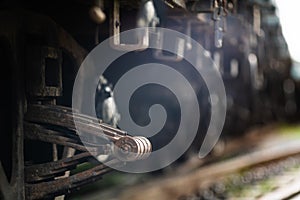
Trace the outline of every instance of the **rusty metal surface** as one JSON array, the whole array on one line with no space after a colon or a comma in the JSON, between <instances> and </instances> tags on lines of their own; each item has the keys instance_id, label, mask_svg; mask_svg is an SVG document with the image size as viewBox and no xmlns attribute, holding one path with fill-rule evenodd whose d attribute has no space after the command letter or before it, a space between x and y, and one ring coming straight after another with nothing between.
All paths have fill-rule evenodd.
<instances>
[{"instance_id":1,"label":"rusty metal surface","mask_svg":"<svg viewBox=\"0 0 300 200\"><path fill-rule=\"evenodd\" d=\"M13 126L12 138L14 142L12 148L12 177L9 181L1 160L0 167L0 176L1 198L22 200L27 199L39 199L50 198L66 193L81 186L100 179L102 175L112 170L103 164L99 164L92 168L69 176L70 170L74 169L80 164L96 160L93 156L99 155L112 155L112 145L121 138L125 136L131 137L124 131L112 127L103 123L99 120L85 115L76 114L69 108L56 105L57 96L62 96L62 53L67 53L74 62L71 68L76 72L87 53L69 34L48 17L25 11L0 12L1 24L6 28L0 30L0 35L7 43L11 63L13 84L11 89L14 100L12 104ZM24 160L24 143L32 142L49 145L54 160L41 163L41 160ZM76 155L60 156L57 149L71 149ZM111 165L115 164L121 164L125 162L110 157L107 162ZM84 131L87 135L79 137L77 130ZM79 123L75 128L74 120ZM41 152L40 158L46 156Z\"/></svg>"},{"instance_id":2,"label":"rusty metal surface","mask_svg":"<svg viewBox=\"0 0 300 200\"><path fill-rule=\"evenodd\" d=\"M26 80L26 92L32 96L62 96L62 54L60 49L52 47L36 45L30 41L33 39L29 38L26 47L26 77L28 77Z\"/></svg>"},{"instance_id":3,"label":"rusty metal surface","mask_svg":"<svg viewBox=\"0 0 300 200\"><path fill-rule=\"evenodd\" d=\"M147 138L128 135L125 131L120 130L103 123L97 119L86 115L73 113L70 108L53 105L29 105L28 110L25 116L26 121L25 126L26 138L31 139L58 144L71 147L80 151L84 151L88 150L91 152L106 154L115 153L117 157L124 161L127 158L119 158L126 154L120 152L122 151L117 151L116 148L123 149L127 149L127 153L138 153L134 157L129 159L131 161L133 160L146 158L152 150L151 142ZM112 143L114 143L114 151L110 152L108 146ZM77 130L83 131L85 135L80 135L80 139L78 134L80 134ZM53 128L53 125L64 129ZM76 120L76 127L73 120Z\"/></svg>"},{"instance_id":4,"label":"rusty metal surface","mask_svg":"<svg viewBox=\"0 0 300 200\"><path fill-rule=\"evenodd\" d=\"M11 70L11 72L7 74L6 72L4 76L9 76L14 81L10 83L6 83L6 87L10 88L11 92L11 99L12 97L11 107L5 109L10 109L11 115L11 120L12 132L5 132L1 134L11 134L13 143L11 147L11 179L9 179L3 168L2 159L0 163L0 179L1 191L3 186L5 190L0 192L0 198L3 194L3 198L8 199L21 200L25 199L23 163L24 163L24 145L23 120L26 102L25 91L23 85L25 81L24 73L25 72L19 69L23 69L23 62L24 58L21 49L21 44L23 39L20 35L16 34L10 34L16 32L17 27L15 21L15 17L8 16L6 12L0 12L0 25L1 23L0 34L1 41L6 43L4 50L8 51L7 58L9 61L9 65L5 65L7 70L5 72ZM7 27L5 29L1 27ZM7 95L4 92L3 95Z\"/></svg>"},{"instance_id":5,"label":"rusty metal surface","mask_svg":"<svg viewBox=\"0 0 300 200\"><path fill-rule=\"evenodd\" d=\"M90 158L93 156L91 154L87 152L83 152L72 157L66 158L56 161L48 163L39 164L25 167L25 180L27 183L31 183L48 179L53 178L58 175L65 171L75 169L77 165L85 162Z\"/></svg>"},{"instance_id":6,"label":"rusty metal surface","mask_svg":"<svg viewBox=\"0 0 300 200\"><path fill-rule=\"evenodd\" d=\"M29 105L28 110L25 117L27 121L37 123L50 124L67 128L72 131L76 132L76 128L82 131L86 132L91 135L105 138L109 138L110 140L114 141L118 140L121 136L126 136L127 134L126 132L110 126L101 122L100 120L85 115L73 113L71 109L66 107L45 105ZM77 128L75 125L73 120L76 120L77 124Z\"/></svg>"},{"instance_id":7,"label":"rusty metal surface","mask_svg":"<svg viewBox=\"0 0 300 200\"><path fill-rule=\"evenodd\" d=\"M40 125L35 124L31 123L25 123L25 130L26 136L24 136L28 139L35 140L39 140L44 142L48 142L53 144L57 144L73 148L80 151L85 151L89 150L91 152L96 152L101 153L99 152L104 152L105 148L105 145L101 145L91 144L87 147L83 145L80 139L77 135L71 135L73 134L66 132L68 131L60 132L56 131L47 129Z\"/></svg>"},{"instance_id":8,"label":"rusty metal surface","mask_svg":"<svg viewBox=\"0 0 300 200\"><path fill-rule=\"evenodd\" d=\"M100 179L102 175L103 175L111 171L112 169L102 164L94 167L90 169L76 174L69 177L43 182L32 184L26 183L26 190L27 198L28 200L35 199L47 198L60 195L65 194L83 185L94 182ZM112 160L108 162L112 165L113 164L120 164L120 161L116 160Z\"/></svg>"},{"instance_id":9,"label":"rusty metal surface","mask_svg":"<svg viewBox=\"0 0 300 200\"><path fill-rule=\"evenodd\" d=\"M95 181L101 178L102 175L112 170L109 166L124 164L128 161L133 161L147 158L151 152L152 148L150 141L146 138L138 136L131 136L124 131L118 129L106 124L95 118L81 114L76 114L71 108L54 105L45 105L29 104L25 118L24 128L25 130L25 138L28 140L35 140L58 145L65 147L70 147L77 150L77 154L71 157L63 158L50 162L39 164L32 164L25 167L26 198L31 199L36 199L52 197L59 195L65 194L81 186ZM94 160L96 155L110 155L109 160L104 164L98 164L92 168L70 176L62 177L65 173L75 168L80 164ZM77 130L83 131L85 135L81 135ZM75 127L74 119L77 123Z\"/></svg>"},{"instance_id":10,"label":"rusty metal surface","mask_svg":"<svg viewBox=\"0 0 300 200\"><path fill-rule=\"evenodd\" d=\"M25 55L20 54L20 61L24 59L25 66L15 66L13 71L16 76L15 80L21 80L15 83L16 89L13 89L19 94L15 94L17 100L14 112L16 113L14 141L13 152L13 173L11 182L8 181L2 168L0 168L0 173L1 189L3 186L6 192L5 199L39 199L50 198L67 193L81 186L95 181L101 178L102 175L112 170L104 165L98 165L88 170L69 176L70 170L75 169L78 165L95 160L94 156L101 154L106 155L111 155L113 142L128 134L124 131L112 127L103 123L98 119L79 114L74 114L70 108L58 106L53 97L62 96L62 50L70 56L75 62L73 67L76 72L87 53L71 36L48 17L36 15L28 12L22 12L18 14L24 17L22 22L15 18L13 13L1 13L1 19L8 28L0 32L0 34L9 40L19 41L19 38L9 38L19 32L18 27L23 26L22 31L26 33L26 42L23 41L20 49L27 49ZM24 138L26 141L34 141L46 143L53 145L53 152L57 151L57 147L68 148L76 149L75 155L71 157L63 157L61 158L53 153L53 161L40 164L28 163L24 167ZM51 68L55 69L47 84L47 80L46 68ZM40 37L45 38L46 43L42 45L35 43L34 39ZM87 133L87 137L83 136L79 138L76 128ZM115 160L107 162L124 163L123 161ZM74 120L78 121L79 127L75 127ZM55 105L38 105L32 103L49 104ZM84 146L81 140L86 138ZM17 44L11 48L17 48ZM26 75L26 81L22 79ZM24 106L24 102L30 104ZM25 92L27 92L27 97L25 97ZM14 53L19 51L15 50Z\"/></svg>"},{"instance_id":11,"label":"rusty metal surface","mask_svg":"<svg viewBox=\"0 0 300 200\"><path fill-rule=\"evenodd\" d=\"M12 149L12 177L11 182L6 176L1 162L0 166L0 189L6 191L5 199L36 199L52 197L66 193L81 186L99 179L111 169L101 164L85 171L69 176L69 172L80 164L91 161L96 155L107 155L118 159L109 161L116 164L146 158L152 151L151 144L147 138L135 136L131 136L124 131L112 127L103 123L95 118L75 113L69 108L56 105L40 105L44 104L56 104L58 97L63 97L62 54L66 53L74 63L70 65L75 74L87 53L72 37L71 33L76 35L69 26L70 35L48 17L19 10L15 13L0 11L1 24L3 27L0 31L0 37L7 39L10 47L9 51L11 62L13 84L11 88L14 101L11 106L13 125L12 138L14 142ZM173 8L184 8L176 9L169 14L168 18L178 22L181 31L185 29L181 21L188 18L184 10L193 13L214 13L215 27L215 40L221 42L215 46L221 46L226 23L224 19L228 8L227 3L232 2L232 10L236 10L237 0L213 0L213 4L202 1L166 0L162 2ZM31 141L47 144L53 153L53 160L42 164L30 163L31 159L24 167L24 142ZM120 10L125 11L116 3L138 9L141 1L136 0L124 1L126 0L115 1L112 14L113 16L110 27L114 36L120 32L120 26L125 27L127 22L120 14ZM203 33L208 37L198 40L205 40L208 47L212 30L204 31L207 17L203 17L193 31ZM266 25L260 24L261 16L257 14L254 28L254 32L258 35L261 27L264 31L280 31L271 29ZM280 78L270 79L270 88L279 88L276 83L282 83ZM126 44L126 48L147 47L147 43L139 43L135 45ZM280 92L270 90L272 99L279 99L281 104ZM114 47L125 47L117 36ZM281 110L275 101L273 110L275 114ZM284 73L289 69L278 71L285 79ZM191 37L192 29L185 33ZM291 102L292 97L288 97L286 102ZM200 16L189 16L194 20ZM276 36L271 40L283 39ZM63 148L63 157L59 154ZM59 23L65 24L52 16ZM271 51L266 54L276 55ZM77 40L82 44L85 40ZM24 184L26 184L26 194L24 190ZM79 26L84 32L88 31ZM255 5L263 6L256 2ZM108 32L104 27L103 32ZM99 37L99 31L95 34ZM47 73L49 69L54 71ZM85 83L81 83L83 89ZM77 122L76 127L73 120ZM145 38L149 37L145 33ZM276 47L276 43L271 44ZM163 61L163 57L158 57ZM168 56L167 60L172 60ZM84 131L84 135L79 134ZM276 65L280 65L279 61Z\"/></svg>"}]
</instances>

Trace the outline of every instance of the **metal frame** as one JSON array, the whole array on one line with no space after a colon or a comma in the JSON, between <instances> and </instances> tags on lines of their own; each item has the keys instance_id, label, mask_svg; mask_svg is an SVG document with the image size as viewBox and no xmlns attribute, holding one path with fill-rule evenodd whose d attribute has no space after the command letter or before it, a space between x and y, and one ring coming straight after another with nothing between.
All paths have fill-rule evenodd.
<instances>
[{"instance_id":1,"label":"metal frame","mask_svg":"<svg viewBox=\"0 0 300 200\"><path fill-rule=\"evenodd\" d=\"M129 51L140 50L145 49L149 47L149 33L147 28L139 29L139 31L137 35L137 40L139 41L135 44L126 44L121 42L120 33L121 24L120 17L120 4L119 0L114 0L113 2L113 6L112 15L110 19L110 36L111 36L110 40L110 44L112 48L123 51Z\"/></svg>"}]
</instances>

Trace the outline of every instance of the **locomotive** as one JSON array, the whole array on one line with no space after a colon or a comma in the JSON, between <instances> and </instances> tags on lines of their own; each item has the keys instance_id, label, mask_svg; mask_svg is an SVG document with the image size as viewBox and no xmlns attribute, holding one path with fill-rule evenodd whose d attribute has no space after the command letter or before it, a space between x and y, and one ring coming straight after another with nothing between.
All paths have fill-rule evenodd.
<instances>
[{"instance_id":1,"label":"locomotive","mask_svg":"<svg viewBox=\"0 0 300 200\"><path fill-rule=\"evenodd\" d=\"M136 66L145 63L160 63L171 67L186 77L193 89L199 103L200 117L196 138L191 149L198 149L204 139L209 126L213 101L204 77L195 73L195 69L184 58L195 53L191 40L195 41L202 46L201 53L195 58L200 67L213 67L203 62L203 56L209 58L219 72L226 90L226 116L222 136L239 136L242 131L255 124L267 123L276 120L289 120L297 117L298 111L296 88L295 82L290 76L291 60L287 45L281 31L280 21L276 15L276 8L271 0L118 0L111 1L97 0L30 1L1 1L0 19L1 23L0 36L1 61L6 70L1 81L1 88L5 97L1 98L3 108L1 112L1 155L0 176L1 196L5 199L49 199L63 195L101 178L110 168L99 163L87 170L77 173L69 172L81 164L87 162L95 163L95 154L99 160L108 159L102 155L112 154L123 162L145 158L152 151L161 149L173 139L181 121L180 103L176 99L173 92L156 84L149 84L138 88L129 101L130 116L137 125L146 126L151 122L148 111L152 105L159 104L164 107L167 116L163 127L156 135L149 137L131 136L118 128L118 123L123 115L118 108L118 102L122 101L122 97L113 94L114 88L121 77ZM92 50L108 38L130 29L148 27L169 29L185 34L187 38L174 42L173 48L177 55L164 51L148 48L147 43L140 43L142 50L130 52L116 60L93 82L95 95L93 107L99 119L76 113L72 115L72 93L77 74L83 61ZM120 48L131 48L133 44L122 43L120 38L111 45ZM126 156L123 147L124 143L134 150L137 156ZM75 134L80 122L80 129L90 134L86 139ZM162 45L167 38L160 34L157 46ZM107 140L111 141L122 150L111 149ZM116 160L108 160L110 166L116 164ZM82 91L82 97L89 94ZM100 145L96 145L95 140L100 141ZM74 126L73 120L77 121Z\"/></svg>"}]
</instances>

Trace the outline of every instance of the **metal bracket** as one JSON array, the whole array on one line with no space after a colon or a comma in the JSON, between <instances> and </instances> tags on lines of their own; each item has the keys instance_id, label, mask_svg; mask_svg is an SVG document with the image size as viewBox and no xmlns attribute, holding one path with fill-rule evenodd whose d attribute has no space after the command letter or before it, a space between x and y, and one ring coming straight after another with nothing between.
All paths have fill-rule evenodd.
<instances>
[{"instance_id":1,"label":"metal bracket","mask_svg":"<svg viewBox=\"0 0 300 200\"><path fill-rule=\"evenodd\" d=\"M173 61L177 62L181 61L184 57L184 54L186 50L191 50L192 48L192 39L191 35L192 29L191 27L195 20L188 20L186 24L186 29L185 34L188 37L182 38L177 37L175 40L176 55L165 55L162 50L163 49L164 39L164 35L163 31L156 31L155 36L156 34L156 42L155 46L158 48L154 51L154 57L161 60L169 61Z\"/></svg>"},{"instance_id":2,"label":"metal bracket","mask_svg":"<svg viewBox=\"0 0 300 200\"><path fill-rule=\"evenodd\" d=\"M111 47L118 50L129 51L140 50L145 49L149 47L149 32L147 27L143 29L139 29L137 33L137 37L138 41L136 44L129 44L121 43L120 32L121 23L120 20L120 5L119 0L114 0L113 3L113 7L112 16L110 22L110 43Z\"/></svg>"},{"instance_id":3,"label":"metal bracket","mask_svg":"<svg viewBox=\"0 0 300 200\"><path fill-rule=\"evenodd\" d=\"M215 41L215 47L220 48L223 46L223 35L225 31L226 27L226 20L225 18L227 14L226 8L225 6L226 4L224 0L220 0L218 1L214 1L213 8L212 19L216 22L214 23Z\"/></svg>"},{"instance_id":4,"label":"metal bracket","mask_svg":"<svg viewBox=\"0 0 300 200\"><path fill-rule=\"evenodd\" d=\"M182 60L184 56L185 46L185 39L177 37L175 42L176 54L174 55L168 55L168 56L164 54L162 48L163 50L164 38L164 33L161 31L159 31L155 34L157 35L156 44L157 49L154 52L154 57L161 60L169 61L173 61L178 62Z\"/></svg>"}]
</instances>

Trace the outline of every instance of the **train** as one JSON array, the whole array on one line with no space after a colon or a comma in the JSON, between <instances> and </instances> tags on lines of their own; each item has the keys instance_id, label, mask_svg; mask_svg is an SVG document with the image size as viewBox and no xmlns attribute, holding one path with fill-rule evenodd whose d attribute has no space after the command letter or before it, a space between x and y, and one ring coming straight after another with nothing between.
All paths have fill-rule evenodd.
<instances>
[{"instance_id":1,"label":"train","mask_svg":"<svg viewBox=\"0 0 300 200\"><path fill-rule=\"evenodd\" d=\"M97 162L107 160L104 154L115 153L106 144L107 140L120 141L114 143L122 146L126 142L137 152L137 156L131 159L144 158L151 151L160 150L172 142L181 126L183 111L179 108L187 102L178 100L176 92L170 87L159 85L160 81L151 81L136 88L126 105L129 111L129 116L136 125L148 127L155 119L151 118L151 112L157 108L152 105L160 105L165 109L154 116L163 117L156 122L162 126L155 134L151 133L139 137L141 133L127 130L127 117L120 108L128 91L116 88L125 88L126 84L118 84L127 73L132 72L136 66L144 66L145 74L140 76L140 81L147 80L152 64L158 70L167 69L161 81L179 85L172 74L179 74L186 79L199 105L188 112L187 126L191 126L189 122L193 122L196 127L196 132L179 155L185 155L186 151L198 151L205 139L210 126L215 100L224 103L224 121L219 124L222 133L221 137L238 137L253 125L265 124L276 121L296 121L299 117L299 84L291 75L292 60L285 40L282 33L280 21L276 13L276 7L271 0L103 0L6 1L2 0L0 4L0 56L4 70L0 85L3 96L1 100L1 141L0 196L4 199L43 199L64 198L64 195L96 180L109 171ZM89 61L89 57L103 43L108 44L119 56L106 67L100 66L111 57L104 50L95 59L99 67L106 70L89 74L83 79L82 64ZM200 70L213 70L222 81L225 95L216 99L212 97L207 76L196 72ZM97 163L95 167L76 174L71 171L84 162ZM88 104L88 109L73 116L77 121L74 126L69 118L73 109L81 108ZM89 137L77 137L75 128L79 125L84 132L93 132ZM131 41L123 40L122 33L133 29L141 30L129 35ZM99 122L106 138L102 139L93 133L100 130L94 127ZM176 40L164 34L164 30L184 37ZM190 93L184 89L178 90L183 98L189 98ZM183 133L175 144L179 147L186 138ZM101 148L101 157L94 158L90 155ZM122 158L125 150L117 151L119 160L128 161ZM174 52L167 52L164 45L170 45ZM190 63L189 59L198 64L196 68ZM211 142L212 147L218 139L219 135ZM77 88L82 93L73 95ZM96 87L84 90L90 84ZM126 131L137 136L127 136ZM88 117L90 112L94 113L93 118ZM99 146L92 142L100 140ZM150 37L154 43L149 44ZM132 82L132 76L127 81ZM84 99L90 95L91 99Z\"/></svg>"}]
</instances>

